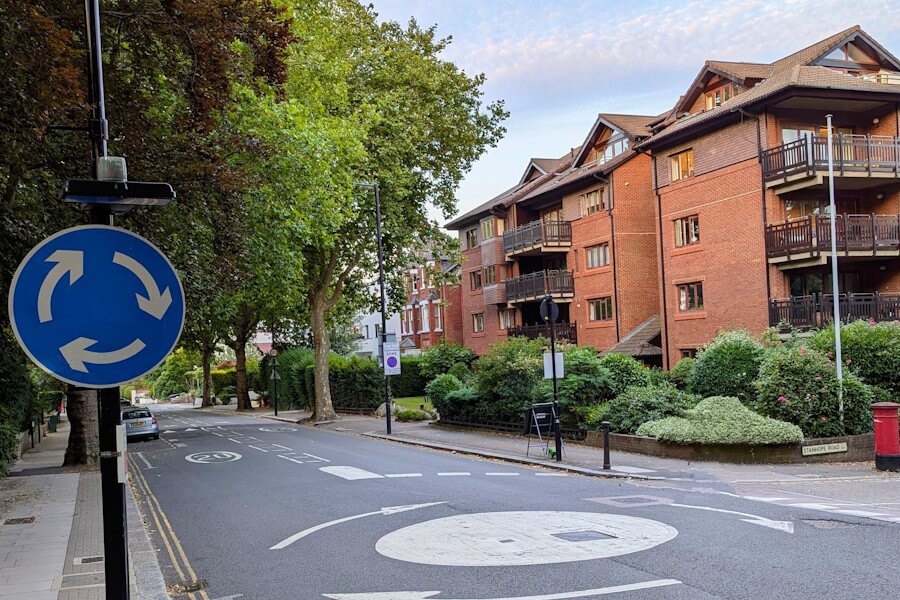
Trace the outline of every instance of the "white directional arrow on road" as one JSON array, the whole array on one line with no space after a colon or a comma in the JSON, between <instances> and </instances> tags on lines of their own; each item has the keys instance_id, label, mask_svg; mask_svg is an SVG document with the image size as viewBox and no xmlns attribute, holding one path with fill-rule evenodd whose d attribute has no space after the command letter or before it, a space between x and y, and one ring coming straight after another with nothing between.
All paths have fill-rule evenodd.
<instances>
[{"instance_id":1,"label":"white directional arrow on road","mask_svg":"<svg viewBox=\"0 0 900 600\"><path fill-rule=\"evenodd\" d=\"M52 310L51 306L53 291L60 280L68 273L70 286L83 276L83 252L71 250L56 250L44 262L57 263L46 276L39 290L37 302L39 321L44 323L52 320Z\"/></svg>"},{"instance_id":2,"label":"white directional arrow on road","mask_svg":"<svg viewBox=\"0 0 900 600\"><path fill-rule=\"evenodd\" d=\"M390 515L428 507L435 506L448 503L445 501L420 504L396 506L383 508L377 511L356 515L335 520L312 527L291 536L271 547L270 550L280 550L311 534L331 526L354 520L377 515Z\"/></svg>"},{"instance_id":3,"label":"white directional arrow on road","mask_svg":"<svg viewBox=\"0 0 900 600\"><path fill-rule=\"evenodd\" d=\"M749 517L741 520L741 521L753 524L760 525L765 527L790 533L794 533L794 523L787 521L775 521L761 516L735 511L702 506L688 505L673 503L670 506L717 512Z\"/></svg>"},{"instance_id":4,"label":"white directional arrow on road","mask_svg":"<svg viewBox=\"0 0 900 600\"><path fill-rule=\"evenodd\" d=\"M160 292L156 282L144 266L132 258L119 252L115 252L113 262L129 270L137 276L146 289L147 297L136 294L137 301L140 309L160 320L162 319L172 302L172 298L169 288Z\"/></svg>"},{"instance_id":5,"label":"white directional arrow on road","mask_svg":"<svg viewBox=\"0 0 900 600\"><path fill-rule=\"evenodd\" d=\"M85 363L96 364L114 364L129 359L144 349L145 345L140 339L136 339L125 347L118 350L107 352L95 352L86 349L97 343L96 340L80 337L59 348L61 353L72 370L88 373Z\"/></svg>"},{"instance_id":6,"label":"white directional arrow on road","mask_svg":"<svg viewBox=\"0 0 900 600\"><path fill-rule=\"evenodd\" d=\"M539 595L496 598L483 600L563 600L618 593L680 584L680 581L673 579L662 579L636 583L585 590ZM348 594L323 594L324 597L334 600L427 600L442 593L438 591L432 591L414 592L401 592L352 593Z\"/></svg>"}]
</instances>

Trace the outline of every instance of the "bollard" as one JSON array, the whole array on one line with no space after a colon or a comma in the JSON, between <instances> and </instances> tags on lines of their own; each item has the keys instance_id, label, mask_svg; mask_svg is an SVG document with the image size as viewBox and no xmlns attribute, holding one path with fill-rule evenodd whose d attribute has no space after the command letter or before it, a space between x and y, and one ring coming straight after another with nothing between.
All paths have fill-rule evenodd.
<instances>
[{"instance_id":1,"label":"bollard","mask_svg":"<svg viewBox=\"0 0 900 600\"><path fill-rule=\"evenodd\" d=\"M900 471L900 433L898 433L898 410L900 404L889 402L881 402L872 404L875 436L875 465L878 470Z\"/></svg>"},{"instance_id":2,"label":"bollard","mask_svg":"<svg viewBox=\"0 0 900 600\"><path fill-rule=\"evenodd\" d=\"M610 454L609 443L610 423L605 421L601 423L601 428L603 432L603 445L604 449L603 468L605 470L611 470Z\"/></svg>"}]
</instances>

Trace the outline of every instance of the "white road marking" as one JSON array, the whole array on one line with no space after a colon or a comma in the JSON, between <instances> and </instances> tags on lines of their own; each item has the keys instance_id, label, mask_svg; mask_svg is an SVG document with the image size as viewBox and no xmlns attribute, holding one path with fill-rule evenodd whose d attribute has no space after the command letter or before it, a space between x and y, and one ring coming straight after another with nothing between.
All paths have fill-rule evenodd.
<instances>
[{"instance_id":1,"label":"white road marking","mask_svg":"<svg viewBox=\"0 0 900 600\"><path fill-rule=\"evenodd\" d=\"M375 515L391 515L423 508L446 504L447 501L421 504L386 507L376 511L342 518L324 523L302 531L289 537L270 548L270 550L280 550L311 534L331 526Z\"/></svg>"},{"instance_id":2,"label":"white road marking","mask_svg":"<svg viewBox=\"0 0 900 600\"><path fill-rule=\"evenodd\" d=\"M868 511L856 510L837 510L833 512L854 516L867 517L885 517L890 515L884 513L876 513Z\"/></svg>"},{"instance_id":3,"label":"white road marking","mask_svg":"<svg viewBox=\"0 0 900 600\"><path fill-rule=\"evenodd\" d=\"M239 444L243 444L244 443L240 441L233 438L227 438L231 441Z\"/></svg>"},{"instance_id":4,"label":"white road marking","mask_svg":"<svg viewBox=\"0 0 900 600\"><path fill-rule=\"evenodd\" d=\"M242 455L233 452L225 451L213 451L211 452L204 452L196 453L185 456L185 460L193 463L204 464L223 463L236 461L241 459Z\"/></svg>"},{"instance_id":5,"label":"white road marking","mask_svg":"<svg viewBox=\"0 0 900 600\"><path fill-rule=\"evenodd\" d=\"M650 581L586 590L531 596L507 597L484 600L565 600L645 589L681 584L680 580L670 579L659 579ZM324 597L334 600L426 600L440 594L440 591L426 591L424 592L393 592L341 594L323 594Z\"/></svg>"},{"instance_id":6,"label":"white road marking","mask_svg":"<svg viewBox=\"0 0 900 600\"><path fill-rule=\"evenodd\" d=\"M794 533L794 526L793 522L783 521L775 521L756 515L734 511L703 506L685 505L671 502L670 506L695 509L716 512L732 514L748 517L747 519L741 519L741 521L766 527L790 533Z\"/></svg>"},{"instance_id":7,"label":"white road marking","mask_svg":"<svg viewBox=\"0 0 900 600\"><path fill-rule=\"evenodd\" d=\"M792 503L788 505L793 508L797 508L815 510L820 510L827 511L832 510L835 508L834 506L816 503Z\"/></svg>"},{"instance_id":8,"label":"white road marking","mask_svg":"<svg viewBox=\"0 0 900 600\"><path fill-rule=\"evenodd\" d=\"M618 472L626 473L631 474L639 474L655 472L655 470L629 466L613 466L610 470Z\"/></svg>"},{"instance_id":9,"label":"white road marking","mask_svg":"<svg viewBox=\"0 0 900 600\"><path fill-rule=\"evenodd\" d=\"M551 477L567 477L569 474L562 472L536 472L534 476Z\"/></svg>"},{"instance_id":10,"label":"white road marking","mask_svg":"<svg viewBox=\"0 0 900 600\"><path fill-rule=\"evenodd\" d=\"M248 447L251 448L264 452L264 453L268 453L269 451L258 447L253 445L249 445L248 443Z\"/></svg>"},{"instance_id":11,"label":"white road marking","mask_svg":"<svg viewBox=\"0 0 900 600\"><path fill-rule=\"evenodd\" d=\"M407 478L422 477L422 473L399 473L397 474L384 474L384 477L389 478Z\"/></svg>"},{"instance_id":12,"label":"white road marking","mask_svg":"<svg viewBox=\"0 0 900 600\"><path fill-rule=\"evenodd\" d=\"M173 445L177 448L181 448L186 447L186 444L182 443L177 443Z\"/></svg>"},{"instance_id":13,"label":"white road marking","mask_svg":"<svg viewBox=\"0 0 900 600\"><path fill-rule=\"evenodd\" d=\"M303 464L306 462L286 455L277 455L278 457L294 462L298 464Z\"/></svg>"},{"instance_id":14,"label":"white road marking","mask_svg":"<svg viewBox=\"0 0 900 600\"><path fill-rule=\"evenodd\" d=\"M244 436L248 439L256 441L263 441L258 438L256 438L252 436Z\"/></svg>"},{"instance_id":15,"label":"white road marking","mask_svg":"<svg viewBox=\"0 0 900 600\"><path fill-rule=\"evenodd\" d=\"M292 451L292 449L288 447L282 445L276 444L272 443L274 444L269 444L274 447L280 448L287 451Z\"/></svg>"},{"instance_id":16,"label":"white road marking","mask_svg":"<svg viewBox=\"0 0 900 600\"><path fill-rule=\"evenodd\" d=\"M755 501L774 502L784 501L791 500L791 498L779 497L764 497L746 496L742 496L742 498L749 500Z\"/></svg>"},{"instance_id":17,"label":"white road marking","mask_svg":"<svg viewBox=\"0 0 900 600\"><path fill-rule=\"evenodd\" d=\"M376 544L376 551L386 557L412 563L443 566L520 566L561 563L613 557L649 549L677 537L677 529L663 523L639 517L588 512L538 511L513 511L456 515L411 525L383 536Z\"/></svg>"},{"instance_id":18,"label":"white road marking","mask_svg":"<svg viewBox=\"0 0 900 600\"><path fill-rule=\"evenodd\" d=\"M314 455L307 453L302 453L306 456L322 462L331 462L330 460Z\"/></svg>"},{"instance_id":19,"label":"white road marking","mask_svg":"<svg viewBox=\"0 0 900 600\"><path fill-rule=\"evenodd\" d=\"M138 458L143 462L147 470L148 469L155 469L155 467L150 464L148 460L144 457L142 452L138 452L134 454Z\"/></svg>"},{"instance_id":20,"label":"white road marking","mask_svg":"<svg viewBox=\"0 0 900 600\"><path fill-rule=\"evenodd\" d=\"M189 427L184 430L185 432L196 431L197 429Z\"/></svg>"},{"instance_id":21,"label":"white road marking","mask_svg":"<svg viewBox=\"0 0 900 600\"><path fill-rule=\"evenodd\" d=\"M210 433L216 436L220 437L224 437L223 434L211 431Z\"/></svg>"},{"instance_id":22,"label":"white road marking","mask_svg":"<svg viewBox=\"0 0 900 600\"><path fill-rule=\"evenodd\" d=\"M487 476L518 476L521 474L517 472L488 472L484 474Z\"/></svg>"},{"instance_id":23,"label":"white road marking","mask_svg":"<svg viewBox=\"0 0 900 600\"><path fill-rule=\"evenodd\" d=\"M471 472L440 472L436 474L439 476L446 477L467 476L471 476Z\"/></svg>"},{"instance_id":24,"label":"white road marking","mask_svg":"<svg viewBox=\"0 0 900 600\"><path fill-rule=\"evenodd\" d=\"M330 466L328 467L320 467L319 470L326 473L340 477L347 480L355 480L381 478L384 476L355 467L349 466Z\"/></svg>"}]
</instances>

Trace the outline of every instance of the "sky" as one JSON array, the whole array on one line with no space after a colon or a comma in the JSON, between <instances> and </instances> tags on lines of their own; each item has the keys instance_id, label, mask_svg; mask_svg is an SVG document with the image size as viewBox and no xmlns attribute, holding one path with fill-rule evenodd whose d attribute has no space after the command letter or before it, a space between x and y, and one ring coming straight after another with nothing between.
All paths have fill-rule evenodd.
<instances>
[{"instance_id":1,"label":"sky","mask_svg":"<svg viewBox=\"0 0 900 600\"><path fill-rule=\"evenodd\" d=\"M497 147L488 149L460 185L457 196L461 214L517 183L532 157L557 157L582 144L599 112L656 115L670 109L698 73L705 60L770 62L857 24L895 55L900 55L900 5L894 0L787 0L779 3L748 0L699 0L686 2L575 0L371 0L381 19L406 23L412 16L423 26L437 25L438 36L453 38L442 56L470 74L485 73L485 102L503 99L510 116L505 122L507 133Z\"/></svg>"}]
</instances>

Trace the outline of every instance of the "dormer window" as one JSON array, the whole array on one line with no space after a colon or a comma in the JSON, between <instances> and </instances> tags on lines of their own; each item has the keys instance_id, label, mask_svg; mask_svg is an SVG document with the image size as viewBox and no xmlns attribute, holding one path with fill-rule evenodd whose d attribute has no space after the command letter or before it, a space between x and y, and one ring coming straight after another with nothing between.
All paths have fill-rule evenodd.
<instances>
[{"instance_id":1,"label":"dormer window","mask_svg":"<svg viewBox=\"0 0 900 600\"><path fill-rule=\"evenodd\" d=\"M739 90L738 85L730 82L727 84L704 94L706 110L710 110L723 104L738 94Z\"/></svg>"}]
</instances>

